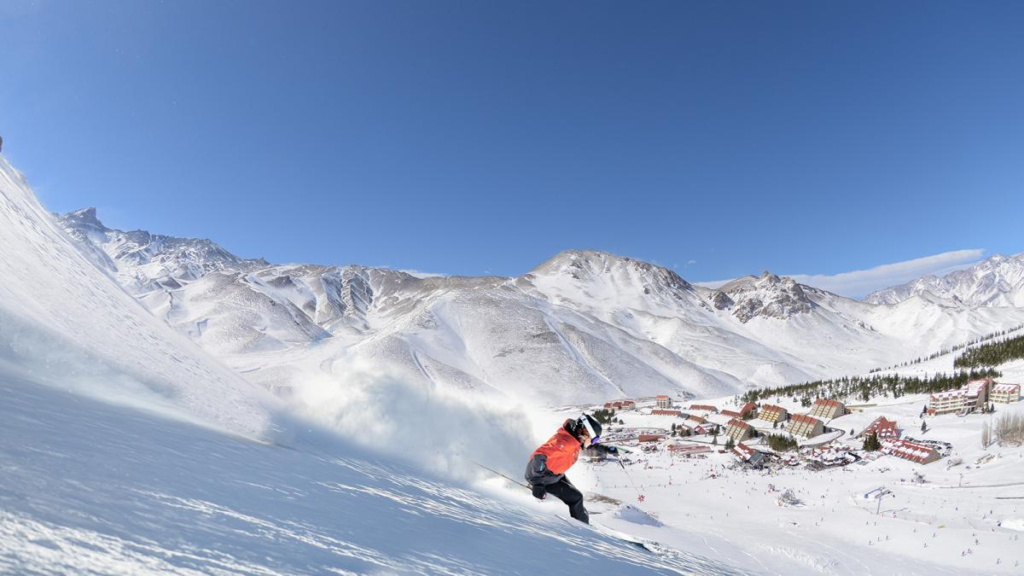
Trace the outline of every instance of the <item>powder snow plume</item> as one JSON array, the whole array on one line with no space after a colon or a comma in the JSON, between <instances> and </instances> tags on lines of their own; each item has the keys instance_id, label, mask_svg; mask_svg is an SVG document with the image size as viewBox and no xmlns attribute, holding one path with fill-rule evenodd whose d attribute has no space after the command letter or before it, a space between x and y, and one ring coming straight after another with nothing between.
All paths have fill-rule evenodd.
<instances>
[{"instance_id":1,"label":"powder snow plume","mask_svg":"<svg viewBox=\"0 0 1024 576\"><path fill-rule=\"evenodd\" d=\"M330 374L316 373L297 379L291 401L295 413L341 435L346 440L376 451L402 458L433 473L465 480L487 474L479 465L486 466L516 479L523 475L517 464L524 464L535 446L530 417L521 407L513 407L495 400L439 387L432 388L408 381L375 365L356 360Z\"/></svg>"}]
</instances>

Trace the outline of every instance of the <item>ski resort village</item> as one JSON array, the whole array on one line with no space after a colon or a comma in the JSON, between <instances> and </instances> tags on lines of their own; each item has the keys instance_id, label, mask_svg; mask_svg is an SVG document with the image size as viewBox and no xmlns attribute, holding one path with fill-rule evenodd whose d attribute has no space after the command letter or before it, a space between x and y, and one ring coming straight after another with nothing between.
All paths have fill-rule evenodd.
<instances>
[{"instance_id":1,"label":"ski resort village","mask_svg":"<svg viewBox=\"0 0 1024 576\"><path fill-rule=\"evenodd\" d=\"M919 569L878 565L879 555L895 554L933 564L936 573L1022 573L1024 565L1024 447L1024 413L1019 384L988 377L968 380L958 388L930 393L872 397L867 401L846 402L832 398L814 398L809 405L790 395L762 395L756 403L738 396L696 401L673 395L616 400L583 408L596 411L608 424L607 441L627 450L620 462L602 456L591 459L587 488L607 498L593 502L613 514L620 501L651 512L646 525L632 528L631 533L687 547L703 541L723 557L738 557L767 572L785 571L774 560L783 555L815 573L905 573ZM1005 374L1018 381L1024 376L1024 362L1016 361Z\"/></svg>"}]
</instances>

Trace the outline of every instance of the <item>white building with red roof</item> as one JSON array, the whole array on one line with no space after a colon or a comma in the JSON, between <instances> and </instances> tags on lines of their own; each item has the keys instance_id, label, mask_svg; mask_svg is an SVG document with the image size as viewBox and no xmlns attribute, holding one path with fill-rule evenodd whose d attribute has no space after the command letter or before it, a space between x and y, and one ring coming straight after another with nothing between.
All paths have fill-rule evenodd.
<instances>
[{"instance_id":1,"label":"white building with red roof","mask_svg":"<svg viewBox=\"0 0 1024 576\"><path fill-rule=\"evenodd\" d=\"M983 407L989 401L989 392L992 387L993 382L991 378L970 381L960 389L931 394L929 401L928 414L933 415L971 410Z\"/></svg>"},{"instance_id":2,"label":"white building with red roof","mask_svg":"<svg viewBox=\"0 0 1024 576\"><path fill-rule=\"evenodd\" d=\"M764 463L766 459L765 455L741 442L736 445L732 450L732 454L742 462L750 464L754 466L758 466Z\"/></svg>"},{"instance_id":3,"label":"white building with red roof","mask_svg":"<svg viewBox=\"0 0 1024 576\"><path fill-rule=\"evenodd\" d=\"M667 409L672 408L672 403L670 397L666 395L660 395L656 397L656 404L658 408Z\"/></svg>"},{"instance_id":4,"label":"white building with red roof","mask_svg":"<svg viewBox=\"0 0 1024 576\"><path fill-rule=\"evenodd\" d=\"M991 388L990 400L995 403L1009 403L1020 401L1021 384L997 383Z\"/></svg>"},{"instance_id":5,"label":"white building with red roof","mask_svg":"<svg viewBox=\"0 0 1024 576\"><path fill-rule=\"evenodd\" d=\"M939 460L941 457L937 449L931 446L903 440L896 440L883 444L882 451L887 454L921 464L927 464Z\"/></svg>"},{"instance_id":6,"label":"white building with red roof","mask_svg":"<svg viewBox=\"0 0 1024 576\"><path fill-rule=\"evenodd\" d=\"M690 457L695 455L708 453L712 451L711 447L706 445L686 444L673 444L668 446L667 450L675 455Z\"/></svg>"}]
</instances>

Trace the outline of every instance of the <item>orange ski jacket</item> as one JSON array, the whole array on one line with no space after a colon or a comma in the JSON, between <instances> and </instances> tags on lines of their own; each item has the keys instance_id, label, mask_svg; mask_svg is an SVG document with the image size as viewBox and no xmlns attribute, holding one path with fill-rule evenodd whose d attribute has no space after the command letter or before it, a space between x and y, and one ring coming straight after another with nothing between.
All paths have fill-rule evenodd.
<instances>
[{"instance_id":1,"label":"orange ski jacket","mask_svg":"<svg viewBox=\"0 0 1024 576\"><path fill-rule=\"evenodd\" d=\"M564 474L570 467L576 463L582 448L580 441L575 438L563 426L546 442L538 448L531 456L542 455L546 457L546 468L555 474Z\"/></svg>"}]
</instances>

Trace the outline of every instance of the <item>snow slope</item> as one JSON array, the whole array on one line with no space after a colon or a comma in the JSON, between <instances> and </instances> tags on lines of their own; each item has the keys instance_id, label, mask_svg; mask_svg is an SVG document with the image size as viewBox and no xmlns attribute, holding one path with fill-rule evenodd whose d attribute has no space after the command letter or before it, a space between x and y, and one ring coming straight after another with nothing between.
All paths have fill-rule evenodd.
<instances>
[{"instance_id":1,"label":"snow slope","mask_svg":"<svg viewBox=\"0 0 1024 576\"><path fill-rule=\"evenodd\" d=\"M376 375L319 380L312 396L297 393L292 406L300 419L285 414L278 402L223 367L146 310L70 240L38 203L22 178L0 156L0 276L0 433L0 573L165 573L204 574L403 573L483 573L579 570L618 573L736 573L737 567L678 552L656 555L584 526L553 517L565 509L534 508L529 494L483 493L452 477L470 478L474 459L509 471L524 462L533 443L524 415L446 396L427 388ZM447 473L447 480L422 468Z\"/></svg>"},{"instance_id":2,"label":"snow slope","mask_svg":"<svg viewBox=\"0 0 1024 576\"><path fill-rule=\"evenodd\" d=\"M53 384L111 398L120 397L127 402L144 403L155 409L180 411L241 434L257 437L269 432L271 408L276 405L274 398L233 373L150 313L90 260L41 206L21 175L0 155L0 279L0 365L33 381Z\"/></svg>"},{"instance_id":3,"label":"snow slope","mask_svg":"<svg viewBox=\"0 0 1024 576\"><path fill-rule=\"evenodd\" d=\"M297 437L291 448L258 444L210 430L73 395L0 373L0 532L0 573L204 574L345 574L390 573L473 574L573 572L623 574L660 573L736 574L742 569L720 559L713 562L693 554L654 555L585 527L554 517L556 508L528 506L529 493L519 498L486 494L341 445L325 437Z\"/></svg>"}]
</instances>

